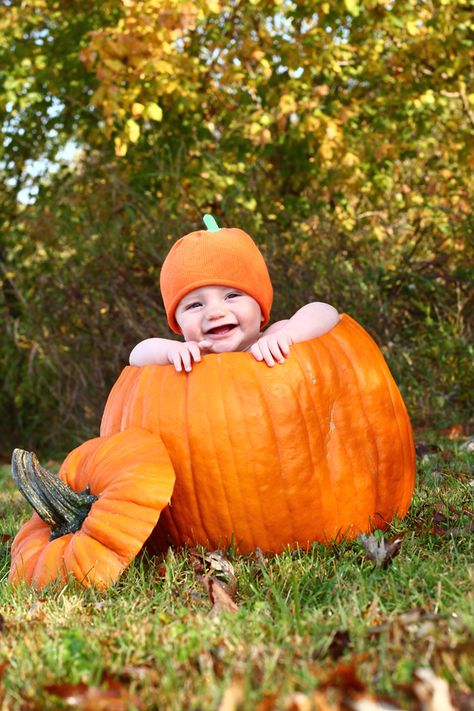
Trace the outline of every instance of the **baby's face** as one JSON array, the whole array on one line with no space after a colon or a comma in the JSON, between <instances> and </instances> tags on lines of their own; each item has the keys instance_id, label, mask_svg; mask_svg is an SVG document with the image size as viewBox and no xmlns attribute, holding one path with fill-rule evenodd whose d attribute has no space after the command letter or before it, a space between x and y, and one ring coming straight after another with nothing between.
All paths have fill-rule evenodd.
<instances>
[{"instance_id":1,"label":"baby's face","mask_svg":"<svg viewBox=\"0 0 474 711\"><path fill-rule=\"evenodd\" d=\"M180 302L176 310L176 319L182 331L185 340L198 342L205 341L211 344L209 348L211 352L217 353L248 350L258 338L263 317L259 306L255 299L246 293L232 287L212 285L198 288L188 293Z\"/></svg>"}]
</instances>

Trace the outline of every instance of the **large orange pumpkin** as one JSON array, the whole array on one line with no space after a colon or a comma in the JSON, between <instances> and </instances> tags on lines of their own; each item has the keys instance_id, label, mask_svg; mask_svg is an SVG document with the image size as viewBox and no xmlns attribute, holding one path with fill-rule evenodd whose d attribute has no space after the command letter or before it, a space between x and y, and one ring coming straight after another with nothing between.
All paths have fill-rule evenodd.
<instances>
[{"instance_id":1,"label":"large orange pumpkin","mask_svg":"<svg viewBox=\"0 0 474 711\"><path fill-rule=\"evenodd\" d=\"M12 544L10 578L13 583L25 581L40 589L55 579L67 580L71 575L84 585L105 588L115 581L140 550L155 526L162 510L169 503L174 483L174 473L168 456L159 437L139 428L131 428L109 437L99 437L86 442L71 452L65 460L57 477L42 468L33 454L16 449L13 456L13 472L21 490L37 511L18 533Z\"/></svg>"},{"instance_id":2,"label":"large orange pumpkin","mask_svg":"<svg viewBox=\"0 0 474 711\"><path fill-rule=\"evenodd\" d=\"M161 436L177 477L170 506L163 513L155 534L176 545L198 543L213 547L233 542L242 553L258 548L276 553L289 545L305 547L315 541L328 541L386 526L395 516L403 518L411 501L415 477L415 455L411 428L405 405L378 347L362 327L345 314L338 325L323 337L294 345L284 364L270 368L247 353L229 353L205 356L190 374L176 372L172 366L126 367L111 391L102 420L101 433L104 437L137 425Z\"/></svg>"}]
</instances>

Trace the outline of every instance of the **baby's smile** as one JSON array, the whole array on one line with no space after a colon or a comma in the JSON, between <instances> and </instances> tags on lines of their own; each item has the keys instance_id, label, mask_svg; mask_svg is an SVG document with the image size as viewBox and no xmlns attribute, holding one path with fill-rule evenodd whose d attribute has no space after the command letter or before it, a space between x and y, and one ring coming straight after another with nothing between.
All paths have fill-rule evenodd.
<instances>
[{"instance_id":1,"label":"baby's smile","mask_svg":"<svg viewBox=\"0 0 474 711\"><path fill-rule=\"evenodd\" d=\"M210 335L213 336L224 336L228 334L236 328L236 324L224 324L219 326L213 327L207 330L205 333L206 336Z\"/></svg>"}]
</instances>

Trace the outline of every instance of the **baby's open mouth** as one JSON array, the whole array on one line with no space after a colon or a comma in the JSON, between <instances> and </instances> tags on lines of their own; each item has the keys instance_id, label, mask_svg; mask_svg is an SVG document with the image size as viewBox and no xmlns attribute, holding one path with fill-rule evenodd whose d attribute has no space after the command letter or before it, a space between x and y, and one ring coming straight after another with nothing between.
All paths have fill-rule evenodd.
<instances>
[{"instance_id":1,"label":"baby's open mouth","mask_svg":"<svg viewBox=\"0 0 474 711\"><path fill-rule=\"evenodd\" d=\"M236 325L230 324L224 324L226 325L217 326L207 330L205 335L226 335L226 334L231 332L232 330L236 328Z\"/></svg>"}]
</instances>

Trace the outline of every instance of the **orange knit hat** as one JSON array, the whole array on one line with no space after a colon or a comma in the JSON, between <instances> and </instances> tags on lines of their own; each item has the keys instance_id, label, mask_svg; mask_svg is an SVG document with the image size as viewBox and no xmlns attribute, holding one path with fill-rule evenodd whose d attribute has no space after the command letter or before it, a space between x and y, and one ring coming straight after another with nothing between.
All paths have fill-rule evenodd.
<instances>
[{"instance_id":1,"label":"orange knit hat","mask_svg":"<svg viewBox=\"0 0 474 711\"><path fill-rule=\"evenodd\" d=\"M189 292L199 287L211 285L229 286L242 290L254 298L261 308L263 319L262 326L268 323L273 299L273 290L269 274L263 256L250 236L242 230L235 228L218 228L212 217L206 215L205 222L211 229L195 231L184 236L173 245L162 266L160 277L160 286L170 328L176 333L182 333L175 318L175 311L181 299Z\"/></svg>"}]
</instances>

